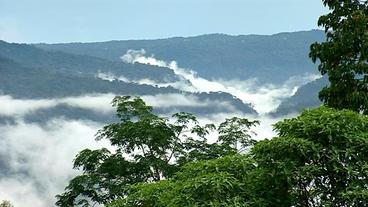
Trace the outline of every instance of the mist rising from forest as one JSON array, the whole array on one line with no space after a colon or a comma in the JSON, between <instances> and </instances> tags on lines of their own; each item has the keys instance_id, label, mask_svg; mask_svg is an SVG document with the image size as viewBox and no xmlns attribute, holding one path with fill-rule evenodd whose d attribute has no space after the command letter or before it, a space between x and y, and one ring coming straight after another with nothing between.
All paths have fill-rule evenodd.
<instances>
[{"instance_id":1,"label":"mist rising from forest","mask_svg":"<svg viewBox=\"0 0 368 207\"><path fill-rule=\"evenodd\" d=\"M86 120L71 120L64 117L53 118L44 123L31 123L26 121L25 117L40 110L51 108L64 104L74 107L80 107L98 113L108 113L114 116L114 110L110 103L115 94L92 94L83 96L55 99L40 99L36 100L24 99L16 99L9 96L0 96L0 116L13 118L13 121L0 124L0 136L1 144L0 153L2 169L6 169L5 174L0 180L0 198L12 201L15 206L26 206L30 203L40 207L46 207L55 202L54 196L62 191L70 178L76 175L76 171L72 169L72 162L76 154L83 149L88 148L96 149L108 145L108 143L94 141L94 134L106 123L99 123ZM256 139L270 138L274 135L271 125L282 118L273 118L263 115L259 116L243 114L235 110L230 113L211 114L199 117L200 122L204 124L212 122L218 124L228 118L235 116L246 117L252 120L261 120L261 125L253 129L257 134ZM182 94L159 94L150 96L141 96L147 103L155 107L193 106L193 107L211 104L219 105L223 107L231 107L227 102L201 102L194 96L186 96Z\"/></svg>"},{"instance_id":2,"label":"mist rising from forest","mask_svg":"<svg viewBox=\"0 0 368 207\"><path fill-rule=\"evenodd\" d=\"M252 104L254 109L260 114L265 114L273 111L280 105L281 101L295 94L295 93L300 86L317 79L321 77L320 75L310 73L291 77L283 83L278 85L265 83L260 83L255 77L247 80L240 80L236 79L232 80L209 80L199 76L194 70L179 67L176 61L169 62L158 59L153 55L147 56L145 49L139 50L129 50L121 58L124 62L133 64L137 63L157 66L159 67L170 68L180 79L180 81L168 83L158 83L149 79L137 80L129 80L124 77L117 77L116 79L127 82L134 82L140 84L145 84L162 87L171 86L183 91L194 92L225 92L229 93L243 101L243 102ZM111 80L115 77L111 74L100 74L100 78L102 76Z\"/></svg>"},{"instance_id":3,"label":"mist rising from forest","mask_svg":"<svg viewBox=\"0 0 368 207\"><path fill-rule=\"evenodd\" d=\"M0 116L10 119L0 123L0 137L1 143L0 154L0 164L5 171L1 173L7 175L0 178L0 198L10 200L17 206L27 206L30 202L35 206L46 207L55 202L55 195L62 192L69 179L79 173L72 169L72 161L77 153L86 148L94 149L109 145L105 142L95 142L94 137L95 133L107 123L96 122L80 117L80 119L72 119L62 116L53 117L41 123L28 121L26 117L43 110L51 109L61 106L67 106L73 108L77 108L113 117L115 112L110 103L116 95L125 95L108 93L109 94L86 94L81 96L47 99L19 99L6 95L0 96ZM242 113L226 101L201 100L195 95L179 93L148 95L141 96L142 99L155 108L167 108L171 110L162 115L170 118L170 112L174 113L182 107L206 107L227 109L224 112L202 115L198 118L201 124L213 123L218 124L231 117L245 117L251 120L260 120L262 124L252 129L256 134L253 138L258 139L271 138L276 135L272 130L272 124L284 118L294 116L294 114L277 118L266 115L278 107L282 100L293 95L300 86L319 77L318 75L310 74L290 78L285 82L279 85L269 84L261 84L257 79L239 80L209 80L199 76L195 71L180 67L176 61L167 62L146 54L145 50L129 50L121 57L122 61L132 64L144 64L170 68L180 80L175 82L158 82L148 79L133 80L122 76L118 77L111 73L100 72L96 77L109 81L115 80L151 85L157 87L165 87L170 86L185 92L226 92L241 100L245 103L250 103L258 113L258 115Z\"/></svg>"}]
</instances>

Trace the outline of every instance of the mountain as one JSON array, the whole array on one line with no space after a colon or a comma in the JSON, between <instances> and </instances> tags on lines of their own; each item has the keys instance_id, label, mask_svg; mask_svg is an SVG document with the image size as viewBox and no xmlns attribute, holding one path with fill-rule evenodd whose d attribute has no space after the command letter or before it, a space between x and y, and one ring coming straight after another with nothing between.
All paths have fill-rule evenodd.
<instances>
[{"instance_id":1,"label":"mountain","mask_svg":"<svg viewBox=\"0 0 368 207\"><path fill-rule=\"evenodd\" d=\"M192 69L200 76L209 80L231 80L245 81L256 77L260 86L269 84L279 86L291 77L308 73L317 73L316 66L308 59L309 45L314 42L324 40L324 32L317 30L308 31L276 34L272 35L247 35L233 36L221 34L215 34L184 38L179 37L155 40L135 40L86 43L46 44L19 44L0 41L0 93L22 99L45 99L84 95L89 94L102 94L139 95L180 94L184 96L190 96L203 103L228 103L227 107L220 106L186 105L161 107L158 111L165 113L178 110L204 114L231 110L252 114L256 113L246 99L242 101L231 94L222 92L204 93L185 92L167 85L173 82L178 83L184 80L170 68L138 63L132 64L121 61L120 57L130 50L145 50L147 56L155 55L156 59L167 61L178 61L179 66ZM301 110L302 108L316 106L320 104L316 95L322 86L323 82L315 81L300 88L295 95L284 100L273 115L279 115ZM70 106L58 106L52 111L39 111L39 117L48 116L53 112L60 115L64 113L73 118L73 114L70 110ZM111 73L117 79L100 79L99 73L107 74ZM149 86L140 80L148 80Z\"/></svg>"},{"instance_id":2,"label":"mountain","mask_svg":"<svg viewBox=\"0 0 368 207\"><path fill-rule=\"evenodd\" d=\"M170 87L164 88L158 88L147 85L142 85L131 83L127 83L120 81L112 81L112 82L99 79L92 76L85 76L82 74L78 73L74 75L66 73L61 73L56 71L43 68L39 68L25 67L14 61L0 56L0 90L3 94L10 95L16 98L40 99L41 98L54 98L72 96L78 96L91 93L105 93L128 94L146 95L150 94L169 93L178 93L179 91Z\"/></svg>"},{"instance_id":3,"label":"mountain","mask_svg":"<svg viewBox=\"0 0 368 207\"><path fill-rule=\"evenodd\" d=\"M218 102L227 103L234 110L251 114L257 114L251 106L242 102L242 101L227 93L220 92L206 93L191 93L178 90L171 87L156 87L151 85L115 80L105 80L101 79L96 76L99 71L106 72L110 72L134 79L142 79L146 78L160 82L175 81L179 79L171 69L149 65L120 63L89 56L69 54L62 52L55 52L47 51L24 44L12 44L1 41L0 46L0 95L9 95L14 98L25 100L48 99L58 99L68 97L76 97L91 94L108 94L145 96L165 95L169 96L173 94L193 97L196 101L204 103L209 102ZM68 106L64 104L60 104L54 107L46 109L38 110L32 114L28 115L27 120L36 121L44 121L54 117L63 116L69 118L76 118L107 122L113 115L111 114L102 116L93 112L84 109ZM227 108L202 105L198 106L158 107L158 112L186 111L198 114L206 114L222 112L229 112ZM0 121L8 120L10 117L1 117ZM105 102L107 104L112 100L109 100Z\"/></svg>"},{"instance_id":4,"label":"mountain","mask_svg":"<svg viewBox=\"0 0 368 207\"><path fill-rule=\"evenodd\" d=\"M307 108L315 108L321 105L323 103L319 100L318 95L320 90L324 87L328 85L328 79L327 77L323 77L321 78L306 84L298 89L296 93L292 96L284 100L279 106L276 110L276 111L271 114L274 116L280 116L285 115L291 113L298 113Z\"/></svg>"},{"instance_id":5,"label":"mountain","mask_svg":"<svg viewBox=\"0 0 368 207\"><path fill-rule=\"evenodd\" d=\"M42 68L50 71L67 74L79 75L94 77L99 71L108 73L111 72L119 76L123 76L129 79L141 79L148 78L160 82L168 82L177 80L172 70L165 68L141 64L128 64L121 61L111 61L99 58L82 55L77 55L54 51L45 51L30 45L24 44L8 43L0 40L0 56L14 61L25 67L38 68Z\"/></svg>"},{"instance_id":6,"label":"mountain","mask_svg":"<svg viewBox=\"0 0 368 207\"><path fill-rule=\"evenodd\" d=\"M284 33L274 35L257 35L235 36L217 34L186 38L174 38L158 40L115 41L95 43L45 44L19 44L0 41L0 126L1 130L0 139L4 147L0 151L0 174L5 187L12 186L13 200L20 197L27 201L45 203L41 206L53 206L55 194L62 192L67 179L74 174L69 170L75 154L87 147L93 149L102 147L103 143L96 144L93 140L93 136L103 125L117 121L110 103L114 95L130 95L142 97L146 102L154 107L155 112L167 117L171 114L181 111L194 113L201 120L201 124L208 122L220 123L225 117L240 116L260 120L262 125L254 129L261 137L272 137L264 134L271 131L270 123L280 119L282 115L320 104L317 98L317 93L328 80L322 79L301 86L294 96L284 100L272 117L262 113L258 114L248 102L252 102L256 106L266 107L279 103L280 99L292 93L294 88L312 79L313 75L304 76L305 73L317 73L316 66L311 63L308 57L309 43L323 40L323 34L320 30L306 32ZM145 50L148 57L154 54L158 60L170 61L176 60L181 68L176 68L159 61L162 67L146 64L132 64L123 62L119 57L131 50ZM206 91L211 87L223 92L199 92ZM182 68L194 69L193 73ZM248 80L255 77L258 81Z\"/></svg>"},{"instance_id":7,"label":"mountain","mask_svg":"<svg viewBox=\"0 0 368 207\"><path fill-rule=\"evenodd\" d=\"M154 40L136 40L87 43L45 44L35 44L36 47L51 51L60 51L80 55L86 55L100 58L112 61L119 61L121 56L129 50L137 50L144 49L148 55L155 55L156 58L168 61L176 60L181 67L194 70L201 76L208 79L236 79L245 80L251 78L256 78L263 82L274 83L274 84L283 82L289 77L306 73L316 73L316 67L310 60L308 56L310 43L323 41L325 38L323 31L317 30L287 33L283 33L272 35L245 35L233 36L221 34L215 34L184 38L179 37L166 39Z\"/></svg>"}]
</instances>

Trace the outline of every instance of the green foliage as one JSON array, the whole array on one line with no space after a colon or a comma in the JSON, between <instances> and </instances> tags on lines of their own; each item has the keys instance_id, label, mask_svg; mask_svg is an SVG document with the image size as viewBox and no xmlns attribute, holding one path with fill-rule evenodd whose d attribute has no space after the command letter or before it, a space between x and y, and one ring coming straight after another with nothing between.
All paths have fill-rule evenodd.
<instances>
[{"instance_id":1,"label":"green foliage","mask_svg":"<svg viewBox=\"0 0 368 207\"><path fill-rule=\"evenodd\" d=\"M107 72L112 72L118 76L123 76L129 79L139 79L148 78L152 80L161 81L168 80L173 81L177 80L173 71L167 68L160 68L160 70L156 67L151 65L135 64L127 64L120 61L110 61L94 57L82 55L75 55L62 52L52 51L47 51L37 48L32 45L26 44L8 43L4 41L0 40L0 56L4 58L9 59L18 63L23 66L31 68L44 68L48 73L53 72L78 76L83 76L94 77L98 71ZM119 52L122 53L123 49Z\"/></svg>"},{"instance_id":2,"label":"green foliage","mask_svg":"<svg viewBox=\"0 0 368 207\"><path fill-rule=\"evenodd\" d=\"M183 68L192 68L196 70L200 76L209 79L238 79L243 80L256 77L262 84L263 82L278 84L293 76L309 73L315 69L314 65L305 57L308 53L310 44L316 41L322 41L324 38L324 32L317 30L299 32L283 33L272 35L246 35L232 36L221 34L214 34L185 38L173 38L157 40L109 41L111 42L87 43L53 44L42 44L34 45L40 48L50 50L56 50L74 54L85 55L107 59L114 61L119 61L122 54L128 50L132 49L139 50L143 48L147 51L147 55L153 54L160 59L165 60L176 60Z\"/></svg>"},{"instance_id":3,"label":"green foliage","mask_svg":"<svg viewBox=\"0 0 368 207\"><path fill-rule=\"evenodd\" d=\"M111 82L97 79L94 74L82 73L76 73L77 70L70 71L54 70L51 69L46 66L42 67L37 65L33 67L29 64L21 65L22 62L18 62L11 59L5 58L0 54L0 88L1 92L16 98L28 98L32 99L39 98L57 98L71 96L79 96L87 94L98 93L131 94L147 95L146 94L178 93L179 91L170 87L166 88L158 88L147 85L141 85L119 81L115 81ZM20 53L28 47L23 49L23 45L18 52ZM0 42L0 53L3 51ZM45 60L39 60L44 62Z\"/></svg>"},{"instance_id":4,"label":"green foliage","mask_svg":"<svg viewBox=\"0 0 368 207\"><path fill-rule=\"evenodd\" d=\"M82 174L72 179L62 195L57 195L57 206L73 206L77 205L86 206L94 205L95 203L104 204L119 198L125 197L131 190L128 186L139 183L149 183L172 178L180 168L189 162L214 159L238 153L237 144L248 147L254 143L249 136L249 128L257 124L257 121L249 121L243 118L235 118L228 119L217 128L212 124L201 126L194 115L182 112L174 114L171 120L154 114L151 106L146 105L142 99L128 96L117 97L111 103L116 109L119 122L110 124L98 131L96 140L108 139L114 149L113 153L105 148L97 150L86 149L79 153L74 161L74 168L81 170ZM208 143L207 138L210 132L218 129L220 136L214 143ZM227 174L220 175L226 179Z\"/></svg>"},{"instance_id":5,"label":"green foliage","mask_svg":"<svg viewBox=\"0 0 368 207\"><path fill-rule=\"evenodd\" d=\"M0 203L0 207L14 207L11 203L10 201L5 200Z\"/></svg>"},{"instance_id":6,"label":"green foliage","mask_svg":"<svg viewBox=\"0 0 368 207\"><path fill-rule=\"evenodd\" d=\"M307 111L297 118L282 121L276 124L275 128L278 132L280 137L259 142L254 148L252 152L260 170L258 176L262 178L264 182L259 186L265 186L267 185L273 189L265 195L259 194L266 198L276 198L288 202L288 205L299 206L366 206L368 203L368 197L363 197L367 194L368 172L367 168L368 146L368 117L346 110L340 111L323 107L315 110ZM266 191L260 190L261 193Z\"/></svg>"},{"instance_id":7,"label":"green foliage","mask_svg":"<svg viewBox=\"0 0 368 207\"><path fill-rule=\"evenodd\" d=\"M84 68L92 68L90 64L95 60L91 57L87 58L93 60L83 60L84 56L75 56L69 61L70 55L59 53L56 57L54 53L40 50L24 44L11 44L0 41L0 93L22 99L57 98L75 96L83 96L87 94L103 94L107 93L118 94L132 94L141 96L145 95L170 94L194 95L200 101L216 100L222 102L227 102L235 108L229 109L221 107L203 106L194 106L180 107L180 110L197 114L206 114L238 110L247 114L256 114L257 112L248 104L243 103L240 99L235 98L231 94L222 92L194 93L184 92L170 87L159 87L143 84L129 83L121 81L107 81L96 78L96 71L81 70ZM95 120L99 122L107 123L111 122L112 118L111 114L104 116L94 113L90 111L64 105L59 105L53 108L38 110L28 115L30 120L43 121L59 116L63 116L73 119L79 119L82 117L89 120ZM128 64L124 66L132 67L132 74L128 68L116 68L115 76L120 74L129 79L136 80L146 78L160 82L171 81L175 81L174 77L167 72L172 70L160 68L160 70L149 68L154 66L135 64ZM155 108L156 112L166 114L178 109L174 107L165 107ZM103 64L105 68L105 73L112 70L107 63L95 63L94 67L101 68ZM147 67L141 74L137 72L140 66L144 68ZM153 70L152 74L146 70ZM133 75L132 77L127 74Z\"/></svg>"},{"instance_id":8,"label":"green foliage","mask_svg":"<svg viewBox=\"0 0 368 207\"><path fill-rule=\"evenodd\" d=\"M254 140L251 139L251 135L249 133L249 128L258 124L259 124L259 121L250 121L244 118L242 118L234 117L230 119L226 119L226 121L220 124L218 130L220 135L219 136L219 141L221 141L226 144L230 145L233 144L237 149L238 141L240 145L240 149L241 149L245 147L251 146L255 144Z\"/></svg>"},{"instance_id":9,"label":"green foliage","mask_svg":"<svg viewBox=\"0 0 368 207\"><path fill-rule=\"evenodd\" d=\"M189 206L271 206L279 207L298 206L306 207L313 206L368 206L367 188L368 178L368 117L348 110L340 111L324 107L313 110L306 111L299 117L282 121L275 125L275 130L279 133L279 137L258 142L249 153L242 155L238 154L212 160L188 163L177 172L175 176L166 180L153 183L143 183L130 186L127 197L112 202L109 206L114 207L133 207L154 206L159 207L168 206L172 207Z\"/></svg>"},{"instance_id":10,"label":"green foliage","mask_svg":"<svg viewBox=\"0 0 368 207\"><path fill-rule=\"evenodd\" d=\"M251 193L246 186L248 174L255 167L251 158L245 155L234 155L208 161L193 162L188 164L173 178L169 180L162 181L155 183L147 183L134 185L130 189L129 196L125 199L119 200L112 203L108 206L115 207L152 206L166 206L170 207L191 206L246 206L244 200L248 199Z\"/></svg>"},{"instance_id":11,"label":"green foliage","mask_svg":"<svg viewBox=\"0 0 368 207\"><path fill-rule=\"evenodd\" d=\"M349 109L366 114L368 114L368 22L368 5L367 1L353 0L323 0L323 3L330 8L331 12L319 18L318 25L324 27L327 38L326 42L320 43L314 43L311 47L310 56L314 62L320 60L319 70L322 75L328 74L330 86L324 88L319 95L321 100L329 106L339 109Z\"/></svg>"}]
</instances>

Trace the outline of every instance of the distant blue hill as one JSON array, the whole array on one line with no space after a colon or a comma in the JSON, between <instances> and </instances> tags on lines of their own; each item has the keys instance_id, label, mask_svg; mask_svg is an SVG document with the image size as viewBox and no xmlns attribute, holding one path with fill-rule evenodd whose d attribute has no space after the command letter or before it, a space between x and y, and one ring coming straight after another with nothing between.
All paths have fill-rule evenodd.
<instances>
[{"instance_id":1,"label":"distant blue hill","mask_svg":"<svg viewBox=\"0 0 368 207\"><path fill-rule=\"evenodd\" d=\"M193 69L201 76L208 79L234 79L245 80L251 78L257 78L261 84L266 83L279 84L293 76L308 73L318 73L316 65L311 62L308 56L310 43L324 41L324 32L317 30L299 32L283 33L272 35L249 35L233 36L221 34L212 34L185 38L179 37L155 40L135 40L86 43L44 44L33 44L35 45L8 43L0 40L0 92L18 98L50 98L82 95L88 93L108 93L146 95L180 93L195 95L199 100L222 101L228 102L238 110L245 113L256 113L249 104L243 103L238 99L227 93L188 93L169 87L157 87L117 81L107 81L96 78L97 71L110 72L118 76L123 76L129 79L148 79L159 82L176 82L178 78L171 69L141 64L130 64L122 62L120 57L130 49L138 50L145 49L148 55L154 54L156 58L168 61L176 60L181 67ZM283 101L273 115L281 115L302 110L307 107L316 107L321 103L318 99L318 91L327 84L327 80L321 79L301 87L294 96ZM219 112L220 108L202 107L184 107L174 110L183 110L202 114ZM60 106L57 111L61 114L66 113L75 116L69 109ZM166 113L173 109L168 108L161 111ZM52 112L44 111L42 116Z\"/></svg>"},{"instance_id":2,"label":"distant blue hill","mask_svg":"<svg viewBox=\"0 0 368 207\"><path fill-rule=\"evenodd\" d=\"M9 95L14 98L23 99L48 99L99 93L111 93L121 95L138 95L177 94L190 95L195 97L202 102L208 101L212 102L216 101L227 102L235 109L244 113L256 114L255 110L249 105L227 93L218 92L208 93L191 93L185 92L169 87L155 87L150 85L133 83L120 81L109 81L100 79L95 76L98 71L109 72L129 78L134 79L139 79L148 78L152 80L164 82L167 81L176 81L178 77L169 68L160 68L158 69L154 66L138 64L130 64L82 55L69 54L64 52L50 51L46 51L27 44L17 44L0 41L0 95ZM66 106L58 106L58 107L37 112L26 119L33 121L44 121L53 116L65 116L71 118L76 118L76 117L105 122L107 117L99 117L95 114L86 110L77 109ZM227 109L202 106L200 107L171 108L159 109L159 112L168 112L171 110L181 111L185 110L197 114L208 114L222 112L226 112ZM0 117L0 122L9 119L9 117Z\"/></svg>"},{"instance_id":3,"label":"distant blue hill","mask_svg":"<svg viewBox=\"0 0 368 207\"><path fill-rule=\"evenodd\" d=\"M276 111L271 114L274 116L280 116L285 115L291 113L300 112L304 109L309 108L314 108L320 106L322 103L318 97L319 93L321 89L329 84L327 76L322 78L318 79L307 84L299 88L295 94L291 97L284 100L276 110Z\"/></svg>"},{"instance_id":4,"label":"distant blue hill","mask_svg":"<svg viewBox=\"0 0 368 207\"><path fill-rule=\"evenodd\" d=\"M87 43L45 44L36 44L35 46L43 49L55 51L61 51L74 54L91 56L113 61L119 61L119 59L127 50L132 49L136 50L145 49L148 55L153 54L159 59L170 61L174 60L178 62L181 67L188 68L195 70L199 75L209 79L242 79L257 78L262 82L279 83L292 76L308 73L316 72L316 66L310 60L308 56L310 45L315 42L320 42L324 40L324 35L323 31L317 30L276 34L274 35L247 35L233 36L221 34L213 34L194 37L183 38L179 37L166 39L152 40L136 40Z\"/></svg>"}]
</instances>

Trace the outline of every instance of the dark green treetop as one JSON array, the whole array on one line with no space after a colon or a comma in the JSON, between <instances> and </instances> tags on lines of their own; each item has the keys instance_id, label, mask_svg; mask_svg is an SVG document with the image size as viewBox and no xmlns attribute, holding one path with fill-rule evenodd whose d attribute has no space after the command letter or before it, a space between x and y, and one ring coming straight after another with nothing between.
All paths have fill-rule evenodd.
<instances>
[{"instance_id":1,"label":"dark green treetop","mask_svg":"<svg viewBox=\"0 0 368 207\"><path fill-rule=\"evenodd\" d=\"M0 207L14 207L11 203L10 201L4 200L0 203Z\"/></svg>"},{"instance_id":2,"label":"dark green treetop","mask_svg":"<svg viewBox=\"0 0 368 207\"><path fill-rule=\"evenodd\" d=\"M96 204L104 204L127 195L129 185L140 183L150 183L170 178L185 164L192 161L208 160L235 154L240 150L255 143L248 134L250 127L256 125L259 121L249 121L244 118L235 118L228 119L217 128L214 124L199 125L197 118L191 114L182 112L174 114L171 119L154 114L152 107L147 105L141 98L126 96L117 96L112 103L116 109L119 122L110 124L98 131L96 140L107 139L111 143L112 149L105 148L96 150L85 149L78 154L74 161L74 168L82 170L82 174L72 179L62 194L57 196L57 206L88 206ZM219 136L212 144L207 140L210 133L218 129Z\"/></svg>"},{"instance_id":3,"label":"dark green treetop","mask_svg":"<svg viewBox=\"0 0 368 207\"><path fill-rule=\"evenodd\" d=\"M310 56L314 62L320 61L319 70L322 75L328 74L330 85L326 87L320 92L319 96L322 101L329 106L339 109L349 109L366 114L368 114L368 21L368 5L367 1L355 0L323 0L324 5L329 8L331 12L319 18L318 25L325 28L326 38L326 42L320 43L315 43L311 45L311 49Z\"/></svg>"},{"instance_id":4,"label":"dark green treetop","mask_svg":"<svg viewBox=\"0 0 368 207\"><path fill-rule=\"evenodd\" d=\"M368 206L368 192L367 188L368 178L368 117L348 110L339 110L322 107L317 109L306 111L298 117L279 122L274 126L279 136L269 140L264 140L256 143L249 153L232 155L215 159L188 163L170 179L153 183L143 183L132 185L127 196L112 202L107 206L114 207L180 207L184 206L195 207L234 207L259 206L284 207L349 206L353 207Z\"/></svg>"}]
</instances>

